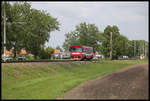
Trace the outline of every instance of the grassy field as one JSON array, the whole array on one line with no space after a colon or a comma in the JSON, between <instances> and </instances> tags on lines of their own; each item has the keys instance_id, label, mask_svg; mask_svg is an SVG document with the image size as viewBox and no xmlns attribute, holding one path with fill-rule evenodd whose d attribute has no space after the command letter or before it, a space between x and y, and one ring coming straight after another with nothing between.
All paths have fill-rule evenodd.
<instances>
[{"instance_id":1,"label":"grassy field","mask_svg":"<svg viewBox=\"0 0 150 101\"><path fill-rule=\"evenodd\" d=\"M2 99L55 99L59 97L63 97L64 94L81 83L94 78L104 75L122 68L131 65L135 64L148 62L148 60L123 60L121 61L100 61L99 63L77 64L79 63L61 64L40 63L34 64L36 63L28 64L2 64L1 73L2 77L2 92L1 90L2 95Z\"/></svg>"}]
</instances>

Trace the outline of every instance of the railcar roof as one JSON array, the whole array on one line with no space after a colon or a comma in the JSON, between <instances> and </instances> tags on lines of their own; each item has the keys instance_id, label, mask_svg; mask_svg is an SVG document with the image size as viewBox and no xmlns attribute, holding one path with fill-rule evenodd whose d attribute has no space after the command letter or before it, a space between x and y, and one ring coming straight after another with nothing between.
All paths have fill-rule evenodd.
<instances>
[{"instance_id":1,"label":"railcar roof","mask_svg":"<svg viewBox=\"0 0 150 101\"><path fill-rule=\"evenodd\" d=\"M77 47L84 48L81 46L72 45L71 47L70 45L70 49L72 47Z\"/></svg>"}]
</instances>

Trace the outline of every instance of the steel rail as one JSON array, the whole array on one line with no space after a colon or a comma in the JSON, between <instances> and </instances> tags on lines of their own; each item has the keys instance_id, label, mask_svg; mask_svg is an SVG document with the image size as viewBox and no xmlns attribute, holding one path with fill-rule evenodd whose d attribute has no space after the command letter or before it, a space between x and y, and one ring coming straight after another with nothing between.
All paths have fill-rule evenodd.
<instances>
[{"instance_id":1,"label":"steel rail","mask_svg":"<svg viewBox=\"0 0 150 101\"><path fill-rule=\"evenodd\" d=\"M5 61L7 62L1 61L1 63L26 63L39 62L98 62L98 60L91 60L87 61L87 60L82 61L76 60L25 60L21 61Z\"/></svg>"}]
</instances>

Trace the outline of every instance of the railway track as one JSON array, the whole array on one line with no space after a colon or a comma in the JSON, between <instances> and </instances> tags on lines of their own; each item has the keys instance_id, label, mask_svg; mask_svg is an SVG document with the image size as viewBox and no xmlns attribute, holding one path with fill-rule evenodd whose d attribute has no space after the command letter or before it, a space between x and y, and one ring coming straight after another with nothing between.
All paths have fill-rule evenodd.
<instances>
[{"instance_id":1,"label":"railway track","mask_svg":"<svg viewBox=\"0 0 150 101\"><path fill-rule=\"evenodd\" d=\"M76 60L31 60L33 61L29 60L31 61L27 60L22 60L24 61L5 61L7 62L1 61L1 63L36 63L40 62L38 63L43 62L49 62L53 63L54 62L59 62L57 63L62 62L99 62L99 60L92 60L88 61L86 60L82 61Z\"/></svg>"}]
</instances>

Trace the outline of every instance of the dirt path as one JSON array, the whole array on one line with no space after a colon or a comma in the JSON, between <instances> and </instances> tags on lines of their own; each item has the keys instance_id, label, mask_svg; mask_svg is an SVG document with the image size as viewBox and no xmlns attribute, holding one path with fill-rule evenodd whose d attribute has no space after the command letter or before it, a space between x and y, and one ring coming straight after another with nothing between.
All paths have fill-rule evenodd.
<instances>
[{"instance_id":1,"label":"dirt path","mask_svg":"<svg viewBox=\"0 0 150 101\"><path fill-rule=\"evenodd\" d=\"M118 71L102 77L100 77L96 79L87 81L88 82L83 83L77 87L65 94L64 99L148 99L149 97L148 91L149 87L148 71L148 64L144 63L146 64L140 64L132 66L127 67Z\"/></svg>"}]
</instances>

